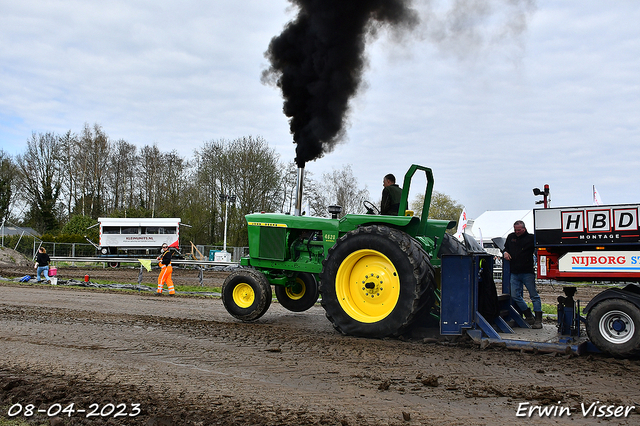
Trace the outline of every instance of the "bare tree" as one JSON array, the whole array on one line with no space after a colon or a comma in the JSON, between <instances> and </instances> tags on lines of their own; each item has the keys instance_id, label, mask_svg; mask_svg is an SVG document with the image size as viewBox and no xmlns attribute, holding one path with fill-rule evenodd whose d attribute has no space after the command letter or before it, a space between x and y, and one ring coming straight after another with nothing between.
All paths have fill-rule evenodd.
<instances>
[{"instance_id":1,"label":"bare tree","mask_svg":"<svg viewBox=\"0 0 640 426\"><path fill-rule=\"evenodd\" d=\"M59 139L54 133L34 134L27 141L26 153L18 155L16 161L18 166L20 182L27 202L31 208L27 215L26 222L42 233L55 230L59 227L59 214L56 203L61 191L63 183L59 169L60 161Z\"/></svg>"},{"instance_id":2,"label":"bare tree","mask_svg":"<svg viewBox=\"0 0 640 426\"><path fill-rule=\"evenodd\" d=\"M95 218L102 214L104 201L107 189L105 182L108 171L110 144L108 137L99 124L90 125L86 122L80 136L76 138L75 148L68 150L72 163L76 171L75 184L79 198L76 198L75 212L82 215L89 215Z\"/></svg>"},{"instance_id":3,"label":"bare tree","mask_svg":"<svg viewBox=\"0 0 640 426\"><path fill-rule=\"evenodd\" d=\"M237 195L238 209L229 210L234 214L229 216L230 229L233 229L236 239L232 241L236 244L247 244L246 225L243 216L248 213L259 211L274 211L279 205L277 198L282 169L279 163L279 157L275 150L269 147L265 139L259 136L255 137L249 136L235 139L227 147L223 165L225 169L222 188L223 193Z\"/></svg>"},{"instance_id":4,"label":"bare tree","mask_svg":"<svg viewBox=\"0 0 640 426\"><path fill-rule=\"evenodd\" d=\"M207 229L207 234L210 242L216 240L216 225L222 215L219 198L220 197L223 178L223 169L222 165L224 160L225 145L229 143L224 140L212 140L204 143L201 149L196 150L194 159L195 179L197 183L199 198L202 203L202 210L201 215L197 220L197 224L191 226L196 226L201 229ZM206 219L206 224L200 222Z\"/></svg>"},{"instance_id":5,"label":"bare tree","mask_svg":"<svg viewBox=\"0 0 640 426\"><path fill-rule=\"evenodd\" d=\"M138 207L135 203L136 173L138 159L136 146L122 139L121 139L112 144L112 152L109 158L108 173L106 177L106 181L111 195L111 202L107 209L108 211L119 210L123 210L129 208Z\"/></svg>"},{"instance_id":6,"label":"bare tree","mask_svg":"<svg viewBox=\"0 0 640 426\"><path fill-rule=\"evenodd\" d=\"M158 186L162 195L156 199L156 203L158 214L173 217L179 217L182 210L183 195L188 185L189 173L189 163L174 150L168 153L162 154L162 169L160 173L161 178Z\"/></svg>"},{"instance_id":7,"label":"bare tree","mask_svg":"<svg viewBox=\"0 0 640 426\"><path fill-rule=\"evenodd\" d=\"M224 139L206 142L202 148L196 151L196 157L194 161L195 177L200 193L200 198L206 202L205 212L209 219L209 230L212 241L222 241L224 209L227 198L221 203L220 196L236 195L237 204L230 204L228 218L228 240L235 244L246 243L246 225L243 214L262 210L273 211L281 206L279 195L281 190L282 174L282 167L278 161L278 155L271 149L263 138L248 136L229 141Z\"/></svg>"},{"instance_id":8,"label":"bare tree","mask_svg":"<svg viewBox=\"0 0 640 426\"><path fill-rule=\"evenodd\" d=\"M364 209L363 202L370 197L367 187L359 189L357 181L349 164L339 170L333 169L332 173L324 173L321 182L316 182L314 186L309 189L313 195L311 203L311 208L315 215L322 216L328 215L328 205L337 205L342 206L342 210L341 217L351 213L355 214L364 213Z\"/></svg>"},{"instance_id":9,"label":"bare tree","mask_svg":"<svg viewBox=\"0 0 640 426\"><path fill-rule=\"evenodd\" d=\"M295 186L295 168L286 179L285 170L276 153L262 137L241 137L234 140L219 140L206 142L191 159L180 156L177 151L162 153L156 144L144 146L140 149L124 140L110 142L108 136L98 124L90 125L86 123L79 135L69 131L60 137L50 133L31 136L25 153L17 159L25 195L23 203L31 208L26 218L40 229L51 230L58 226L58 220L78 215L96 218L100 215L177 216L193 226L185 232L198 242L216 243L222 241L226 200L220 195L235 195L235 203L229 203L228 220L228 244L247 244L245 214L257 211L283 211L287 204L291 205Z\"/></svg>"},{"instance_id":10,"label":"bare tree","mask_svg":"<svg viewBox=\"0 0 640 426\"><path fill-rule=\"evenodd\" d=\"M282 175L281 182L280 196L281 202L280 211L284 213L291 213L294 209L297 195L296 192L298 167L295 162L292 161L282 168L281 175ZM317 184L314 180L312 171L306 170L304 174L303 191L303 209L308 204L311 209L313 204L312 199L317 193L316 188ZM305 214L310 214L310 211L305 211Z\"/></svg>"},{"instance_id":11,"label":"bare tree","mask_svg":"<svg viewBox=\"0 0 640 426\"><path fill-rule=\"evenodd\" d=\"M142 207L152 210L152 216L155 217L156 201L159 195L159 191L162 185L163 156L155 143L153 146L146 145L140 151L140 165L138 179L140 186L140 198Z\"/></svg>"},{"instance_id":12,"label":"bare tree","mask_svg":"<svg viewBox=\"0 0 640 426\"><path fill-rule=\"evenodd\" d=\"M15 163L10 155L1 150L0 151L0 223L9 218L11 211L11 207L14 201L14 195L17 182L17 178L16 174L17 168Z\"/></svg>"},{"instance_id":13,"label":"bare tree","mask_svg":"<svg viewBox=\"0 0 640 426\"><path fill-rule=\"evenodd\" d=\"M77 135L68 130L64 135L59 136L60 171L63 182L63 192L65 196L65 204L64 208L66 217L71 218L74 207L79 198L77 180L79 176L78 169L76 163L78 155L79 144Z\"/></svg>"},{"instance_id":14,"label":"bare tree","mask_svg":"<svg viewBox=\"0 0 640 426\"><path fill-rule=\"evenodd\" d=\"M273 211L278 204L276 200L281 169L278 162L279 157L273 149L269 148L265 140L260 137L255 138L249 136L233 140L227 147L225 180L223 184L226 188L225 192L237 194L242 211L253 212L262 210Z\"/></svg>"}]
</instances>

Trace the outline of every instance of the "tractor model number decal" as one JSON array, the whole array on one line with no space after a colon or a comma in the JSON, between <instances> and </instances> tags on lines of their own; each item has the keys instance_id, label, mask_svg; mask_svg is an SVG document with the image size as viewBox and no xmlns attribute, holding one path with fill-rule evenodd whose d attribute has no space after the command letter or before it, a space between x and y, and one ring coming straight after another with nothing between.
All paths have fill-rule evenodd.
<instances>
[{"instance_id":1,"label":"tractor model number decal","mask_svg":"<svg viewBox=\"0 0 640 426\"><path fill-rule=\"evenodd\" d=\"M255 226L274 227L287 227L287 225L286 224L276 223L272 223L254 222L248 222L248 225L251 226Z\"/></svg>"},{"instance_id":2,"label":"tractor model number decal","mask_svg":"<svg viewBox=\"0 0 640 426\"><path fill-rule=\"evenodd\" d=\"M331 242L335 242L336 240L336 234L326 233L324 233L323 238L326 241Z\"/></svg>"}]
</instances>

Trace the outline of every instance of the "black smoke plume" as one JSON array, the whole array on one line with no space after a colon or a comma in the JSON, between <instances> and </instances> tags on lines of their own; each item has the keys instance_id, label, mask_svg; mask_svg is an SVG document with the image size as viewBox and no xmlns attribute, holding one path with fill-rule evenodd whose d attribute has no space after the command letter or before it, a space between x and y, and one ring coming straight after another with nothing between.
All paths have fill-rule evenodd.
<instances>
[{"instance_id":1,"label":"black smoke plume","mask_svg":"<svg viewBox=\"0 0 640 426\"><path fill-rule=\"evenodd\" d=\"M296 148L296 162L300 168L307 162L318 158L330 150L344 137L349 101L358 92L366 62L364 54L367 36L373 35L379 27L386 25L395 28L409 28L418 23L417 14L411 7L411 0L288 0L299 8L296 18L287 24L281 34L271 40L268 50L265 54L271 65L263 74L263 81L274 81L282 91L284 99L283 111L290 120L290 128Z\"/></svg>"}]
</instances>

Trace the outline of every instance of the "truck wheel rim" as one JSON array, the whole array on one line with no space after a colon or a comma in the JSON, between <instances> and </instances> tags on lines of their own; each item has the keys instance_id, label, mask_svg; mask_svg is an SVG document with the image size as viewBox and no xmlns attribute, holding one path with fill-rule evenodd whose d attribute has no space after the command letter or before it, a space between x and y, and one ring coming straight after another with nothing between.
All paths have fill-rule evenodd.
<instances>
[{"instance_id":1,"label":"truck wheel rim","mask_svg":"<svg viewBox=\"0 0 640 426\"><path fill-rule=\"evenodd\" d=\"M304 295L306 291L306 287L303 280L299 278L296 278L296 283L294 286L286 288L286 295L292 300L297 300L301 299Z\"/></svg>"},{"instance_id":2,"label":"truck wheel rim","mask_svg":"<svg viewBox=\"0 0 640 426\"><path fill-rule=\"evenodd\" d=\"M604 339L613 344L623 344L632 339L635 333L635 325L631 317L623 311L615 310L606 313L600 320L599 325L599 330Z\"/></svg>"},{"instance_id":3,"label":"truck wheel rim","mask_svg":"<svg viewBox=\"0 0 640 426\"><path fill-rule=\"evenodd\" d=\"M233 299L236 304L241 308L247 308L251 306L254 302L255 298L255 293L253 289L249 284L245 283L239 283L233 290Z\"/></svg>"},{"instance_id":4,"label":"truck wheel rim","mask_svg":"<svg viewBox=\"0 0 640 426\"><path fill-rule=\"evenodd\" d=\"M336 294L339 302L345 313L355 320L365 323L372 323L382 320L392 312L398 302L400 293L400 282L398 273L392 262L384 255L377 251L368 249L362 249L354 252L347 256L338 269L336 277Z\"/></svg>"}]
</instances>

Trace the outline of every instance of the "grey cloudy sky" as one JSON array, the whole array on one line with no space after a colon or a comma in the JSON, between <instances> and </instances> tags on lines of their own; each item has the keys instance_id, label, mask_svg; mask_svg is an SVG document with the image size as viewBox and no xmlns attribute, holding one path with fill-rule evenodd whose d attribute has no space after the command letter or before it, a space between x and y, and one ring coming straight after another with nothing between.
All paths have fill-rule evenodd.
<instances>
[{"instance_id":1,"label":"grey cloudy sky","mask_svg":"<svg viewBox=\"0 0 640 426\"><path fill-rule=\"evenodd\" d=\"M636 1L478 0L468 1L415 1L423 24L400 41L383 31L368 46L367 85L352 102L346 141L306 168L315 176L350 163L360 186L366 185L375 201L379 200L383 175L392 172L400 179L412 162L432 167L435 177L435 189L448 194L465 206L471 219L487 210L532 209L536 199L530 189L550 184L553 206L592 204L591 187L595 185L605 203L640 202L640 188L636 175L640 167L640 4ZM287 0L188 0L184 1L0 0L0 148L13 155L21 153L32 132L80 132L85 122L101 124L112 140L124 139L139 146L156 143L163 152L174 149L187 158L207 140L251 135L264 137L286 163L296 156L278 89L261 83L260 77L267 64L264 54L270 41L296 14Z\"/></svg>"}]
</instances>

